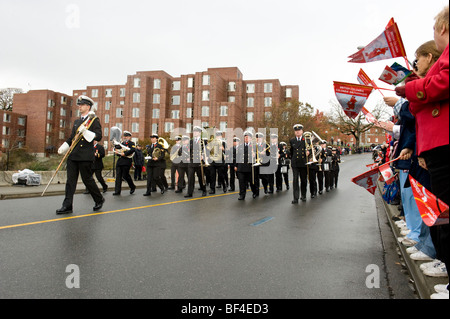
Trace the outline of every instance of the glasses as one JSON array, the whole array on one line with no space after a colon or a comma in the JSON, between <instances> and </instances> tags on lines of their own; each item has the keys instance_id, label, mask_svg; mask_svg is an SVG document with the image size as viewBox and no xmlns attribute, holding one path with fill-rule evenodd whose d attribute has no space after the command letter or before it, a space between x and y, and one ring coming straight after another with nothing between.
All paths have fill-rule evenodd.
<instances>
[{"instance_id":1,"label":"glasses","mask_svg":"<svg viewBox=\"0 0 450 319\"><path fill-rule=\"evenodd\" d=\"M418 60L416 59L415 59L412 64L414 70L417 71L418 71L417 64Z\"/></svg>"}]
</instances>

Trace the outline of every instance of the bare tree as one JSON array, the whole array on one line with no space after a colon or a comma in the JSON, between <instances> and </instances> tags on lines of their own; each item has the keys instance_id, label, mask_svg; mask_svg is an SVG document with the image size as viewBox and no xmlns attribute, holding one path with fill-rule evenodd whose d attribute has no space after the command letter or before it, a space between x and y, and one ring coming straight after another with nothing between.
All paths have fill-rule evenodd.
<instances>
[{"instance_id":1,"label":"bare tree","mask_svg":"<svg viewBox=\"0 0 450 319\"><path fill-rule=\"evenodd\" d=\"M355 142L356 148L359 148L360 142L360 138L362 134L372 128L374 124L366 120L365 116L361 111L356 118L352 118L348 117L344 112L342 107L335 98L330 101L331 110L328 116L330 122L330 126L337 128L341 133L354 136L356 143ZM386 118L390 115L389 108L383 101L379 101L371 113L377 120L381 120Z\"/></svg>"},{"instance_id":2,"label":"bare tree","mask_svg":"<svg viewBox=\"0 0 450 319\"><path fill-rule=\"evenodd\" d=\"M15 93L21 93L25 92L22 89L18 88L3 88L5 89L0 89L0 108L1 110L12 111L13 105L13 97Z\"/></svg>"}]
</instances>

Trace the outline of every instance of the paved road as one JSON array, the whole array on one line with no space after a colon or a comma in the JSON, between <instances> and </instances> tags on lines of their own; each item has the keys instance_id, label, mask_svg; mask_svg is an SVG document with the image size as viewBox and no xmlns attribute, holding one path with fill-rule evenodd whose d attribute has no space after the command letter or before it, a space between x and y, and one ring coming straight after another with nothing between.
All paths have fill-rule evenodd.
<instances>
[{"instance_id":1,"label":"paved road","mask_svg":"<svg viewBox=\"0 0 450 319\"><path fill-rule=\"evenodd\" d=\"M73 216L60 218L54 211L62 204L63 196L59 196L6 200L0 202L0 298L188 298L229 298L238 299L283 298L390 298L383 262L383 248L374 196L350 182L350 178L365 171L371 157L367 154L343 157L338 188L313 199L308 196L307 202L291 205L292 190L252 199L249 195L245 201L237 201L237 193L219 193L215 196L201 197L199 190L188 201L181 195L170 191L163 195L155 193L150 197L143 197L144 189L138 189L133 196L124 191L120 197L114 197L108 192L103 210L97 214L92 211L93 203L89 195L77 194L75 198ZM368 276L376 274L379 269L379 288L367 288L366 281Z\"/></svg>"}]
</instances>

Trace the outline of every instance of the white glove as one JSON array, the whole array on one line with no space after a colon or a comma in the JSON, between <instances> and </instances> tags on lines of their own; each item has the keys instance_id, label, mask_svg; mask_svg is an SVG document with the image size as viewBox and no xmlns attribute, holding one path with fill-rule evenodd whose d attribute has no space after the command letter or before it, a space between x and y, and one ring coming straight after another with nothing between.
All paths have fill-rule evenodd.
<instances>
[{"instance_id":1,"label":"white glove","mask_svg":"<svg viewBox=\"0 0 450 319\"><path fill-rule=\"evenodd\" d=\"M143 158L146 160L149 160L153 158L151 156L147 156Z\"/></svg>"},{"instance_id":2,"label":"white glove","mask_svg":"<svg viewBox=\"0 0 450 319\"><path fill-rule=\"evenodd\" d=\"M83 124L81 124L78 129L78 133L79 132L82 134L87 130L86 126Z\"/></svg>"},{"instance_id":3,"label":"white glove","mask_svg":"<svg viewBox=\"0 0 450 319\"><path fill-rule=\"evenodd\" d=\"M93 132L89 130L87 130L86 127L83 133L83 136L87 142L93 142L91 141L95 138L96 134Z\"/></svg>"},{"instance_id":4,"label":"white glove","mask_svg":"<svg viewBox=\"0 0 450 319\"><path fill-rule=\"evenodd\" d=\"M58 150L58 154L63 155L67 152L70 148L69 144L66 142L64 142L60 147Z\"/></svg>"}]
</instances>

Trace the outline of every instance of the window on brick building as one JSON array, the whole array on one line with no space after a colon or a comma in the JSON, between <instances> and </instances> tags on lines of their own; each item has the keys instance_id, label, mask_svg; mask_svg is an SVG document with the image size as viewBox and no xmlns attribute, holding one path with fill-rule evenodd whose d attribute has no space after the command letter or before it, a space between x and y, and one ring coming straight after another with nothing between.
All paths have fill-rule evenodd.
<instances>
[{"instance_id":1,"label":"window on brick building","mask_svg":"<svg viewBox=\"0 0 450 319\"><path fill-rule=\"evenodd\" d=\"M231 92L235 92L236 88L236 82L228 82L228 91Z\"/></svg>"},{"instance_id":2,"label":"window on brick building","mask_svg":"<svg viewBox=\"0 0 450 319\"><path fill-rule=\"evenodd\" d=\"M160 102L160 94L153 94L153 103L155 104L159 104Z\"/></svg>"},{"instance_id":3,"label":"window on brick building","mask_svg":"<svg viewBox=\"0 0 450 319\"><path fill-rule=\"evenodd\" d=\"M171 132L173 131L174 127L174 123L172 122L166 122L165 125L165 131L166 133Z\"/></svg>"},{"instance_id":4,"label":"window on brick building","mask_svg":"<svg viewBox=\"0 0 450 319\"><path fill-rule=\"evenodd\" d=\"M267 107L271 107L272 105L272 97L265 97L264 100L264 106Z\"/></svg>"},{"instance_id":5,"label":"window on brick building","mask_svg":"<svg viewBox=\"0 0 450 319\"><path fill-rule=\"evenodd\" d=\"M157 123L153 123L152 126L152 134L158 134L158 130L159 126Z\"/></svg>"},{"instance_id":6,"label":"window on brick building","mask_svg":"<svg viewBox=\"0 0 450 319\"><path fill-rule=\"evenodd\" d=\"M181 87L180 82L181 81L174 81L172 84L172 90L180 90Z\"/></svg>"},{"instance_id":7,"label":"window on brick building","mask_svg":"<svg viewBox=\"0 0 450 319\"><path fill-rule=\"evenodd\" d=\"M187 85L188 88L193 88L194 86L194 78L188 78Z\"/></svg>"},{"instance_id":8,"label":"window on brick building","mask_svg":"<svg viewBox=\"0 0 450 319\"><path fill-rule=\"evenodd\" d=\"M220 106L220 116L228 116L228 107L226 106Z\"/></svg>"},{"instance_id":9,"label":"window on brick building","mask_svg":"<svg viewBox=\"0 0 450 319\"><path fill-rule=\"evenodd\" d=\"M104 124L109 123L109 114L105 114L104 123L106 123Z\"/></svg>"},{"instance_id":10,"label":"window on brick building","mask_svg":"<svg viewBox=\"0 0 450 319\"><path fill-rule=\"evenodd\" d=\"M207 106L203 106L202 109L202 116L209 116L209 107Z\"/></svg>"},{"instance_id":11,"label":"window on brick building","mask_svg":"<svg viewBox=\"0 0 450 319\"><path fill-rule=\"evenodd\" d=\"M286 96L284 97L288 98L291 98L292 96L292 88L287 88L286 91Z\"/></svg>"},{"instance_id":12,"label":"window on brick building","mask_svg":"<svg viewBox=\"0 0 450 319\"><path fill-rule=\"evenodd\" d=\"M112 97L112 89L106 89L105 92L105 97Z\"/></svg>"},{"instance_id":13,"label":"window on brick building","mask_svg":"<svg viewBox=\"0 0 450 319\"><path fill-rule=\"evenodd\" d=\"M133 93L133 102L135 103L139 103L140 101L140 93Z\"/></svg>"},{"instance_id":14,"label":"window on brick building","mask_svg":"<svg viewBox=\"0 0 450 319\"><path fill-rule=\"evenodd\" d=\"M139 117L139 113L140 109L138 108L133 108L132 111L132 116L133 118L137 118Z\"/></svg>"},{"instance_id":15,"label":"window on brick building","mask_svg":"<svg viewBox=\"0 0 450 319\"><path fill-rule=\"evenodd\" d=\"M53 112L52 111L48 111L47 114L47 118L48 120L52 120L53 118Z\"/></svg>"},{"instance_id":16,"label":"window on brick building","mask_svg":"<svg viewBox=\"0 0 450 319\"><path fill-rule=\"evenodd\" d=\"M186 111L186 116L187 118L191 118L193 117L193 113L192 108L187 108Z\"/></svg>"},{"instance_id":17,"label":"window on brick building","mask_svg":"<svg viewBox=\"0 0 450 319\"><path fill-rule=\"evenodd\" d=\"M123 116L123 108L116 108L116 118L122 118Z\"/></svg>"},{"instance_id":18,"label":"window on brick building","mask_svg":"<svg viewBox=\"0 0 450 319\"><path fill-rule=\"evenodd\" d=\"M180 111L178 110L172 110L172 119L179 119L180 117Z\"/></svg>"},{"instance_id":19,"label":"window on brick building","mask_svg":"<svg viewBox=\"0 0 450 319\"><path fill-rule=\"evenodd\" d=\"M186 133L188 133L188 134L192 132L192 123L187 123L186 126Z\"/></svg>"},{"instance_id":20,"label":"window on brick building","mask_svg":"<svg viewBox=\"0 0 450 319\"><path fill-rule=\"evenodd\" d=\"M93 98L97 98L98 96L98 89L92 89L91 93L91 97Z\"/></svg>"},{"instance_id":21,"label":"window on brick building","mask_svg":"<svg viewBox=\"0 0 450 319\"><path fill-rule=\"evenodd\" d=\"M188 93L187 94L187 103L193 103L194 98L194 94L190 92Z\"/></svg>"},{"instance_id":22,"label":"window on brick building","mask_svg":"<svg viewBox=\"0 0 450 319\"><path fill-rule=\"evenodd\" d=\"M203 75L202 78L202 85L210 85L210 75Z\"/></svg>"},{"instance_id":23,"label":"window on brick building","mask_svg":"<svg viewBox=\"0 0 450 319\"><path fill-rule=\"evenodd\" d=\"M160 117L160 109L153 109L152 112L152 118L157 119Z\"/></svg>"},{"instance_id":24,"label":"window on brick building","mask_svg":"<svg viewBox=\"0 0 450 319\"><path fill-rule=\"evenodd\" d=\"M227 100L228 100L228 102L234 103L235 101L235 96L229 96Z\"/></svg>"},{"instance_id":25,"label":"window on brick building","mask_svg":"<svg viewBox=\"0 0 450 319\"><path fill-rule=\"evenodd\" d=\"M223 131L224 133L227 129L227 122L225 121L221 122L220 122L219 126L219 130Z\"/></svg>"},{"instance_id":26,"label":"window on brick building","mask_svg":"<svg viewBox=\"0 0 450 319\"><path fill-rule=\"evenodd\" d=\"M210 97L210 93L209 90L203 90L202 93L202 101L209 101Z\"/></svg>"},{"instance_id":27,"label":"window on brick building","mask_svg":"<svg viewBox=\"0 0 450 319\"><path fill-rule=\"evenodd\" d=\"M55 105L55 101L51 99L48 99L48 107L54 107Z\"/></svg>"},{"instance_id":28,"label":"window on brick building","mask_svg":"<svg viewBox=\"0 0 450 319\"><path fill-rule=\"evenodd\" d=\"M66 109L62 107L60 109L60 115L62 116L66 116Z\"/></svg>"},{"instance_id":29,"label":"window on brick building","mask_svg":"<svg viewBox=\"0 0 450 319\"><path fill-rule=\"evenodd\" d=\"M109 128L107 127L105 128L104 129L104 133L103 134L104 136L108 136L109 132Z\"/></svg>"},{"instance_id":30,"label":"window on brick building","mask_svg":"<svg viewBox=\"0 0 450 319\"><path fill-rule=\"evenodd\" d=\"M248 99L247 97L247 107L254 107L254 99L253 97L249 97Z\"/></svg>"},{"instance_id":31,"label":"window on brick building","mask_svg":"<svg viewBox=\"0 0 450 319\"><path fill-rule=\"evenodd\" d=\"M5 135L10 135L10 128L6 126L3 126L2 134Z\"/></svg>"},{"instance_id":32,"label":"window on brick building","mask_svg":"<svg viewBox=\"0 0 450 319\"><path fill-rule=\"evenodd\" d=\"M134 78L134 82L133 85L134 83L134 88L140 88L141 80L140 78Z\"/></svg>"},{"instance_id":33,"label":"window on brick building","mask_svg":"<svg viewBox=\"0 0 450 319\"><path fill-rule=\"evenodd\" d=\"M176 96L172 96L172 105L180 105L180 96L178 95L174 95Z\"/></svg>"},{"instance_id":34,"label":"window on brick building","mask_svg":"<svg viewBox=\"0 0 450 319\"><path fill-rule=\"evenodd\" d=\"M255 93L255 84L247 84L246 88L246 92L249 93Z\"/></svg>"},{"instance_id":35,"label":"window on brick building","mask_svg":"<svg viewBox=\"0 0 450 319\"><path fill-rule=\"evenodd\" d=\"M110 110L111 104L112 104L111 101L105 101L105 110ZM98 102L93 103L95 104Z\"/></svg>"},{"instance_id":36,"label":"window on brick building","mask_svg":"<svg viewBox=\"0 0 450 319\"><path fill-rule=\"evenodd\" d=\"M18 125L24 126L26 123L26 118L23 117L19 117L18 120Z\"/></svg>"},{"instance_id":37,"label":"window on brick building","mask_svg":"<svg viewBox=\"0 0 450 319\"><path fill-rule=\"evenodd\" d=\"M67 104L67 98L65 96L61 96L61 104Z\"/></svg>"},{"instance_id":38,"label":"window on brick building","mask_svg":"<svg viewBox=\"0 0 450 319\"><path fill-rule=\"evenodd\" d=\"M161 80L159 79L154 79L153 85L153 89L160 89L161 87Z\"/></svg>"},{"instance_id":39,"label":"window on brick building","mask_svg":"<svg viewBox=\"0 0 450 319\"><path fill-rule=\"evenodd\" d=\"M11 115L7 113L4 113L3 118L3 122L8 122L8 124L11 120Z\"/></svg>"},{"instance_id":40,"label":"window on brick building","mask_svg":"<svg viewBox=\"0 0 450 319\"><path fill-rule=\"evenodd\" d=\"M134 133L138 133L139 131L139 123L132 123L132 132Z\"/></svg>"},{"instance_id":41,"label":"window on brick building","mask_svg":"<svg viewBox=\"0 0 450 319\"><path fill-rule=\"evenodd\" d=\"M270 93L272 92L273 84L271 83L264 83L264 93Z\"/></svg>"},{"instance_id":42,"label":"window on brick building","mask_svg":"<svg viewBox=\"0 0 450 319\"><path fill-rule=\"evenodd\" d=\"M247 112L247 121L249 122L253 122L254 120L254 113L252 112Z\"/></svg>"},{"instance_id":43,"label":"window on brick building","mask_svg":"<svg viewBox=\"0 0 450 319\"><path fill-rule=\"evenodd\" d=\"M125 88L120 88L119 95L120 97L124 97L125 96L125 92L126 92Z\"/></svg>"}]
</instances>

